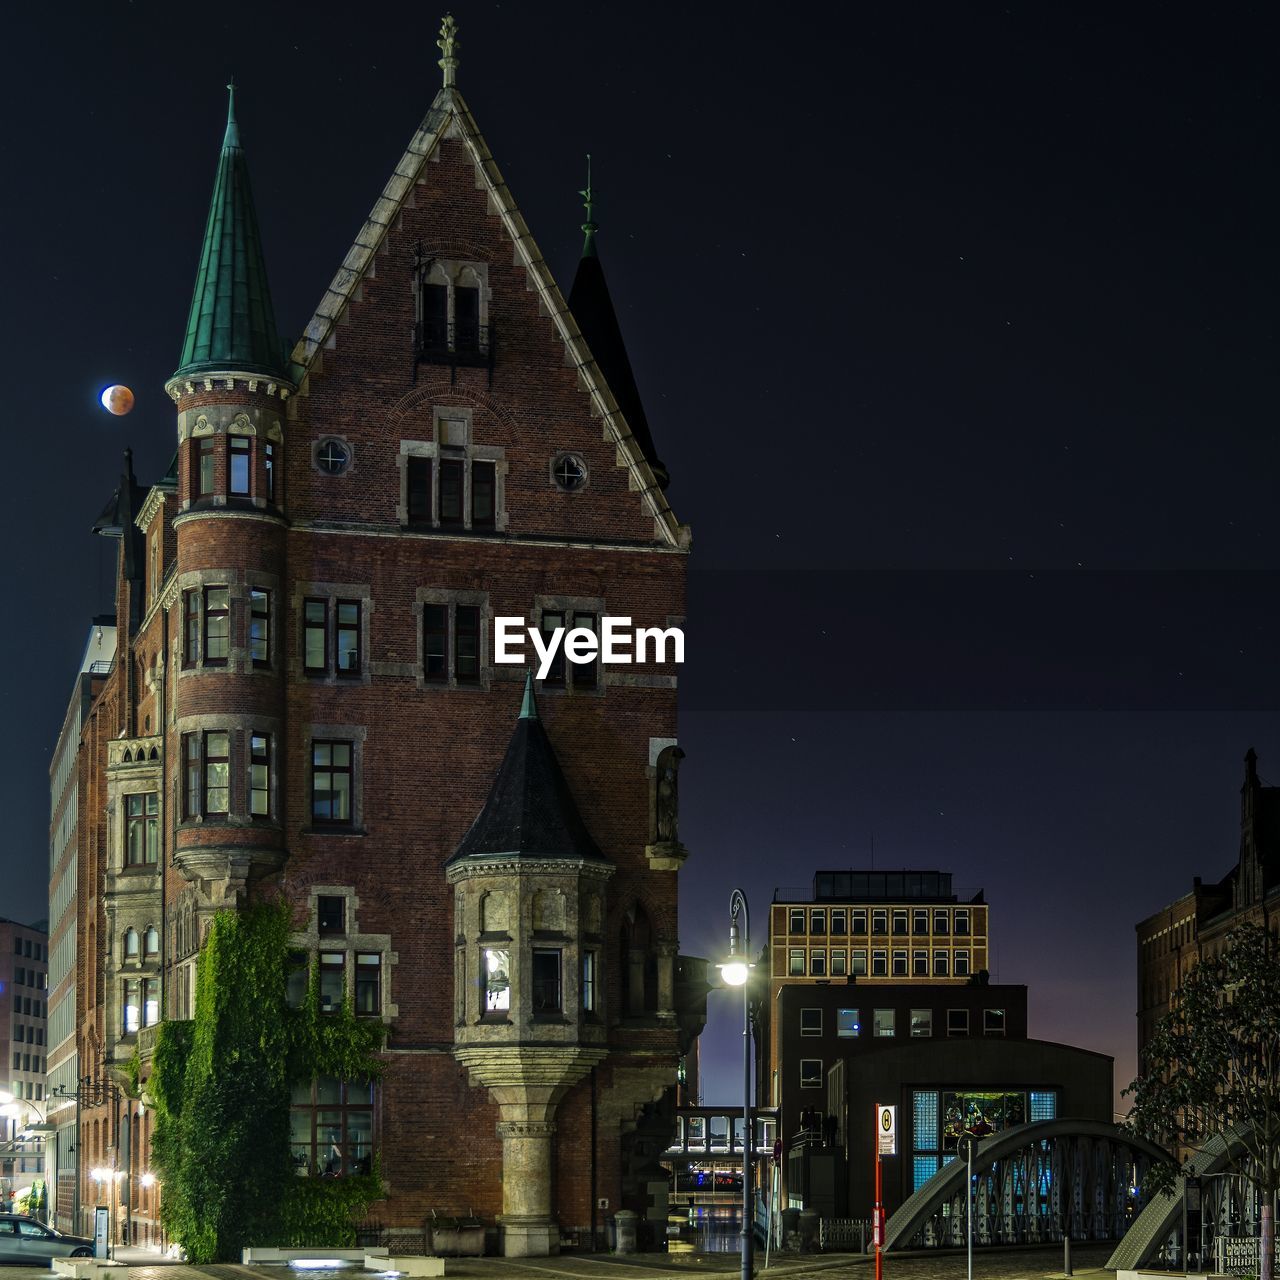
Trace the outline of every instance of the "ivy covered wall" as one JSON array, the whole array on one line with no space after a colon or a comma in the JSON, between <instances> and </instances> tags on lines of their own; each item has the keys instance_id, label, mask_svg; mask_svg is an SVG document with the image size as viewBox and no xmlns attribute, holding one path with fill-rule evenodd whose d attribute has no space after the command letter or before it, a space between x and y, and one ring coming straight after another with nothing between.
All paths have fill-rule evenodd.
<instances>
[{"instance_id":1,"label":"ivy covered wall","mask_svg":"<svg viewBox=\"0 0 1280 1280\"><path fill-rule=\"evenodd\" d=\"M286 999L287 958L293 925L288 904L278 901L216 914L199 957L194 1018L189 1022L161 1022L146 1088L156 1109L152 1157L163 1178L162 1219L169 1237L183 1246L193 1264L238 1260L244 1246L353 1245L355 1223L383 1193L377 1166L368 1175L325 1180L297 1176L289 1151L289 1111L292 1086L320 1075L363 1080L381 1074L382 1023L355 1018L349 995L340 1013L320 1014L318 975L314 963L303 1008L289 1009Z\"/></svg>"}]
</instances>

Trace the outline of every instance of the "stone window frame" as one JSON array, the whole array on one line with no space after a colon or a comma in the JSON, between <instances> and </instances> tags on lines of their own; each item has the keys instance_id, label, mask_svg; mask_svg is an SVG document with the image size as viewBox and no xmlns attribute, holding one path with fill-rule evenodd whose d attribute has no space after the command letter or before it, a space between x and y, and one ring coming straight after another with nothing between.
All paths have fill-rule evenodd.
<instances>
[{"instance_id":1,"label":"stone window frame","mask_svg":"<svg viewBox=\"0 0 1280 1280\"><path fill-rule=\"evenodd\" d=\"M302 763L304 775L306 821L302 829L303 834L319 837L365 837L363 793L364 756L368 729L365 725L312 723L304 726ZM312 800L313 742L318 741L349 741L352 749L351 774L351 819L349 823L329 825L313 823Z\"/></svg>"},{"instance_id":2,"label":"stone window frame","mask_svg":"<svg viewBox=\"0 0 1280 1280\"><path fill-rule=\"evenodd\" d=\"M250 413L227 406L207 406L179 413L178 425L179 445L191 441L188 456L188 496L179 503L181 512L210 507L227 507L229 496L242 511L247 503L260 510L276 505L260 490L259 479L260 465L265 458L264 443L283 444L283 434L280 420L260 410ZM248 495L229 493L230 483L229 440L231 436L250 437L250 491ZM198 481L200 441L213 438L214 471L211 491L201 493ZM221 468L223 483L218 485L218 473Z\"/></svg>"},{"instance_id":3,"label":"stone window frame","mask_svg":"<svg viewBox=\"0 0 1280 1280\"><path fill-rule=\"evenodd\" d=\"M350 439L341 433L326 432L310 443L309 459L312 470L317 474L327 480L342 478L352 475L357 469L357 452ZM346 452L347 458L346 464L339 470L335 471L327 469L320 464L319 455L322 448L330 442L338 443Z\"/></svg>"},{"instance_id":4,"label":"stone window frame","mask_svg":"<svg viewBox=\"0 0 1280 1280\"><path fill-rule=\"evenodd\" d=\"M277 721L272 723L277 727L268 727L264 724L253 723L243 728L242 759L245 793L245 816L252 825L278 828L280 824L281 805L279 792L280 778L280 732ZM252 810L252 777L253 763L252 740L254 736L265 736L268 744L267 760L268 778L268 812L264 815L254 814Z\"/></svg>"},{"instance_id":5,"label":"stone window frame","mask_svg":"<svg viewBox=\"0 0 1280 1280\"><path fill-rule=\"evenodd\" d=\"M397 456L398 481L397 524L407 532L466 532L482 536L504 532L509 528L509 515L506 505L506 482L509 469L504 446L476 443L474 429L474 411L470 406L432 405L431 414L432 428L430 440L404 439L400 441ZM432 460L431 495L431 518L429 524L410 524L408 505L408 460L412 457L427 458ZM442 459L463 461L463 519L461 525L442 524L440 517L440 463ZM492 527L485 525L473 527L473 462L491 462L494 466L494 518ZM463 420L466 425L466 443L462 446L441 446L439 442L441 420Z\"/></svg>"},{"instance_id":6,"label":"stone window frame","mask_svg":"<svg viewBox=\"0 0 1280 1280\"><path fill-rule=\"evenodd\" d=\"M491 641L493 614L488 592L424 587L415 591L415 625L416 647L415 679L418 689L424 691L457 690L475 692L489 692L494 676ZM479 668L477 682L458 681L456 671L456 609L459 605L479 608ZM447 677L445 681L427 680L425 674L425 605L438 605L448 609Z\"/></svg>"},{"instance_id":7,"label":"stone window frame","mask_svg":"<svg viewBox=\"0 0 1280 1280\"><path fill-rule=\"evenodd\" d=\"M578 449L566 448L554 452L548 460L548 479L550 486L559 494L576 494L584 492L591 484L591 468L583 452ZM582 482L574 487L566 487L557 476L557 468L565 459L573 458L582 470Z\"/></svg>"},{"instance_id":8,"label":"stone window frame","mask_svg":"<svg viewBox=\"0 0 1280 1280\"><path fill-rule=\"evenodd\" d=\"M582 613L594 614L597 624L596 633L599 637L601 620L607 615L607 604L604 596L536 595L534 601L529 624L542 634L542 620L545 613L562 613L567 619L571 614ZM537 681L538 693L551 696L604 697L607 678L604 663L598 654L596 661L597 677L594 688L578 688L572 679L576 664L569 662L566 654L564 660L565 680L563 685L551 684L541 680ZM526 654L532 643L526 635ZM536 654L529 656L532 662Z\"/></svg>"},{"instance_id":9,"label":"stone window frame","mask_svg":"<svg viewBox=\"0 0 1280 1280\"><path fill-rule=\"evenodd\" d=\"M219 714L183 716L176 721L178 767L176 786L178 824L181 828L205 825L240 827L279 827L280 799L279 787L282 722L278 717L269 716ZM203 738L206 732L227 732L229 736L229 795L227 812L206 816L203 812L186 815L187 789L185 738L192 733L201 740L202 795L204 786ZM272 813L271 818L253 817L250 812L251 735L255 733L264 733L269 737ZM165 797L161 795L162 838L164 830Z\"/></svg>"},{"instance_id":10,"label":"stone window frame","mask_svg":"<svg viewBox=\"0 0 1280 1280\"><path fill-rule=\"evenodd\" d=\"M491 349L493 337L490 327L490 312L492 297L488 263L475 259L431 257L425 270L416 270L414 274L414 302L415 318L421 321L422 307L419 295L421 286L426 284L443 285L447 291L446 319L449 335L456 333L456 289L460 286L478 288L478 324L484 343L480 349L487 351ZM465 273L470 273L474 278L474 284L462 280Z\"/></svg>"},{"instance_id":11,"label":"stone window frame","mask_svg":"<svg viewBox=\"0 0 1280 1280\"><path fill-rule=\"evenodd\" d=\"M204 569L185 572L178 576L173 604L177 612L177 620L173 630L176 652L174 666L179 680L198 674L228 671L261 677L274 675L279 671L280 649L280 580L278 575L255 570ZM228 659L206 661L204 652L206 591L212 587L225 587L228 592L229 622ZM253 589L267 592L269 600L268 637L268 661L264 664L254 662L249 643L250 593ZM189 592L199 601L198 653L187 659L187 602Z\"/></svg>"},{"instance_id":12,"label":"stone window frame","mask_svg":"<svg viewBox=\"0 0 1280 1280\"><path fill-rule=\"evenodd\" d=\"M370 643L371 622L375 606L370 583L342 583L315 581L295 581L292 585L290 604L293 621L293 644L291 648L290 675L294 682L335 687L351 685L369 685L372 680L372 661ZM358 675L338 675L336 657L337 605L339 601L360 603L360 670ZM326 664L324 672L308 670L305 666L305 602L309 599L323 599L327 601L326 628Z\"/></svg>"},{"instance_id":13,"label":"stone window frame","mask_svg":"<svg viewBox=\"0 0 1280 1280\"><path fill-rule=\"evenodd\" d=\"M377 1016L385 1024L389 1024L399 1016L399 1006L391 999L393 970L399 962L399 955L392 947L392 935L361 930L359 922L360 899L355 888L349 885L318 883L309 886L307 893L307 923L305 928L290 933L289 951L306 953L309 961L321 951L343 951L347 954L344 966L344 998L350 998L354 1007L355 993L354 989L357 952L378 953L382 956L380 993L381 1013ZM322 897L343 897L345 933L339 934L319 932L318 899ZM379 1020L372 1015L359 1015L371 1021Z\"/></svg>"}]
</instances>

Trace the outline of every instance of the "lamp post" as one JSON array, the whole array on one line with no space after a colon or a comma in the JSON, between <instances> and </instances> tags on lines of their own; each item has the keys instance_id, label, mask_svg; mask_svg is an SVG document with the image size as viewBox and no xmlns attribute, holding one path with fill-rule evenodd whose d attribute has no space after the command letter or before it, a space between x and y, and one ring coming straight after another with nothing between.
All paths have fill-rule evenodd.
<instances>
[{"instance_id":1,"label":"lamp post","mask_svg":"<svg viewBox=\"0 0 1280 1280\"><path fill-rule=\"evenodd\" d=\"M749 911L747 901L742 891L735 887L730 898L730 951L727 960L719 966L725 985L743 987L744 1100L742 1229L741 1234L741 1280L752 1280L753 1234L751 1176L752 1160L750 1011L748 979L752 965L749 956ZM739 929L739 915L742 919L741 933Z\"/></svg>"},{"instance_id":2,"label":"lamp post","mask_svg":"<svg viewBox=\"0 0 1280 1280\"><path fill-rule=\"evenodd\" d=\"M973 1174L973 1159L975 1148L980 1139L993 1133L993 1127L984 1119L980 1117L977 1122L961 1132L960 1140L963 1145L967 1167L966 1200L967 1274L968 1280L973 1280L973 1203L974 1197Z\"/></svg>"}]
</instances>

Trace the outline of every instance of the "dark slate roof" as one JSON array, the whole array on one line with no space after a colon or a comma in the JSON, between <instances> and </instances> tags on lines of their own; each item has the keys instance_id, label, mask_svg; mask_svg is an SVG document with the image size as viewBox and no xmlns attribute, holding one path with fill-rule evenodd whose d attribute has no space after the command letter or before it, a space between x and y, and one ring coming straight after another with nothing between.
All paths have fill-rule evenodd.
<instances>
[{"instance_id":1,"label":"dark slate roof","mask_svg":"<svg viewBox=\"0 0 1280 1280\"><path fill-rule=\"evenodd\" d=\"M569 307L626 421L648 461L661 488L666 489L669 477L665 464L659 460L654 442L627 353L595 243L595 225L588 222L583 252L569 295Z\"/></svg>"},{"instance_id":2,"label":"dark slate roof","mask_svg":"<svg viewBox=\"0 0 1280 1280\"><path fill-rule=\"evenodd\" d=\"M531 675L526 680L522 711L484 807L446 865L454 865L469 859L486 859L494 857L607 862L585 827L534 703Z\"/></svg>"},{"instance_id":3,"label":"dark slate roof","mask_svg":"<svg viewBox=\"0 0 1280 1280\"><path fill-rule=\"evenodd\" d=\"M227 121L181 359L175 376L230 369L281 376L288 363L275 324L261 241L251 193L247 162L240 141L231 88Z\"/></svg>"}]
</instances>

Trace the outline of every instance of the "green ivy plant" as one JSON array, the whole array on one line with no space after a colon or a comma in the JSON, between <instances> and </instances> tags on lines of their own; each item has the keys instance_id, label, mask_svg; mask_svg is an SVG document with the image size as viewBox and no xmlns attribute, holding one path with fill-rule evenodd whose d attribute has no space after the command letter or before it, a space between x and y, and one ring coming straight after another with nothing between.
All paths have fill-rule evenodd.
<instances>
[{"instance_id":1,"label":"green ivy plant","mask_svg":"<svg viewBox=\"0 0 1280 1280\"><path fill-rule=\"evenodd\" d=\"M166 1230L196 1264L239 1260L241 1248L251 1245L353 1245L354 1223L384 1193L379 1173L323 1181L296 1176L289 1151L289 1110L292 1087L319 1074L354 1079L380 1076L383 1024L356 1018L349 1002L336 1014L320 1014L318 970L313 966L303 1008L288 1009L286 997L287 960L293 923L289 906L280 900L217 913L199 957L194 1018L189 1022L164 1021L159 1025L147 1090L155 1108L153 1159L163 1178L162 1216Z\"/></svg>"}]
</instances>

